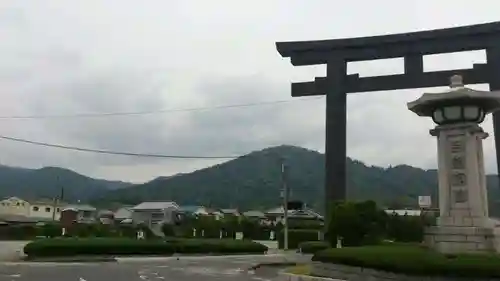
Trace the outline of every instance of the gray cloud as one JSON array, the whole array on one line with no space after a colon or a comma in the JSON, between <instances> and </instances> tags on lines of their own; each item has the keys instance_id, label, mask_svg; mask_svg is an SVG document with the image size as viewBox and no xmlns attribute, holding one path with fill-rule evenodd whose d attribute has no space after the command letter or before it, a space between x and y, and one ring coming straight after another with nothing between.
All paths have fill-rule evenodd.
<instances>
[{"instance_id":1,"label":"gray cloud","mask_svg":"<svg viewBox=\"0 0 500 281\"><path fill-rule=\"evenodd\" d=\"M495 4L489 0L469 2L420 0L411 2L390 0L380 2L351 1L339 6L333 1L312 1L286 0L247 2L221 0L218 5L205 1L151 1L139 4L133 0L110 1L65 1L47 0L42 3L35 1L11 1L0 4L0 33L2 37L0 75L0 115L55 115L62 114L139 111L224 105L290 99L290 80L309 80L324 73L324 66L295 68L278 56L274 41L320 39L384 34L485 22L497 19ZM227 155L244 153L274 145L292 144L322 151L324 146L324 99L320 99L254 107L120 117L35 120L14 120L0 119L0 134L42 141L93 148L135 152L188 155ZM435 140L427 134L433 123L417 116L406 110L406 103L420 96L422 90L353 94L348 97L348 155L372 164L387 166L403 163L424 167L435 167ZM35 167L50 165L64 166L92 176L139 181L157 176L189 171L221 162L217 160L182 160L120 157L65 151L0 141L1 164ZM426 69L465 67L485 59L483 53L465 54L426 59ZM349 66L349 70L364 76L400 72L403 66L398 61L373 63L357 63ZM488 169L494 172L493 141L492 136L485 143ZM493 132L489 118L484 126L487 131Z\"/></svg>"}]
</instances>

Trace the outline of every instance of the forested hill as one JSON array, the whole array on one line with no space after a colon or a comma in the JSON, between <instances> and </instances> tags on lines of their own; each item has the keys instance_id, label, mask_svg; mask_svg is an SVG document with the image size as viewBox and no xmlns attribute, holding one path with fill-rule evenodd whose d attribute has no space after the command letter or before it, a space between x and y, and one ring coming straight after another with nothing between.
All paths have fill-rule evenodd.
<instances>
[{"instance_id":1,"label":"forested hill","mask_svg":"<svg viewBox=\"0 0 500 281\"><path fill-rule=\"evenodd\" d=\"M80 200L85 201L106 191L131 186L132 184L124 182L101 180L88 177L67 169L52 167L47 167L39 169L30 169L0 165L0 198L5 197L16 196L25 199L52 198L56 196L60 196L62 187L64 187L64 196L66 201L73 201Z\"/></svg>"},{"instance_id":2,"label":"forested hill","mask_svg":"<svg viewBox=\"0 0 500 281\"><path fill-rule=\"evenodd\" d=\"M254 152L239 158L222 164L169 178L159 178L147 183L131 187L107 192L96 201L103 202L120 202L132 204L147 200L173 200L181 204L198 204L210 206L229 207L238 206L245 209L270 207L279 204L280 184L280 170L279 159L283 156L289 169L287 182L292 192L292 198L303 200L319 209L322 207L324 171L324 155L318 152L292 146L277 146ZM406 165L384 168L373 166L368 166L361 162L347 158L348 184L348 198L359 200L373 199L381 203L396 206L416 206L418 195L430 195L437 200L437 172L433 170L424 170ZM496 177L489 176L488 181L490 188L490 198L494 201L500 199L500 194Z\"/></svg>"}]
</instances>

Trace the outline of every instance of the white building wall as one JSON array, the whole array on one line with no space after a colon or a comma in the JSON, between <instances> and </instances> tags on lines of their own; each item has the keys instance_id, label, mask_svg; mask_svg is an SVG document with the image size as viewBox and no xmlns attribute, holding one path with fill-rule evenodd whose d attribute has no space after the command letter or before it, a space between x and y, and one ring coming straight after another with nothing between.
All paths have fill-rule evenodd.
<instances>
[{"instance_id":1,"label":"white building wall","mask_svg":"<svg viewBox=\"0 0 500 281\"><path fill-rule=\"evenodd\" d=\"M60 219L61 211L61 207L48 204L38 204L34 203L30 205L29 213L29 217L36 218L48 219L52 219L54 215L54 217L55 221Z\"/></svg>"}]
</instances>

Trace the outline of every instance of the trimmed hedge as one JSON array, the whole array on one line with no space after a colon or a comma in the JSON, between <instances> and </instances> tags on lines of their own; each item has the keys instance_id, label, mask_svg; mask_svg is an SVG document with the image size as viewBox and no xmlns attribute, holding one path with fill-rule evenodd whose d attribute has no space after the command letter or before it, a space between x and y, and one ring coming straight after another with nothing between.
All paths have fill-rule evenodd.
<instances>
[{"instance_id":1,"label":"trimmed hedge","mask_svg":"<svg viewBox=\"0 0 500 281\"><path fill-rule=\"evenodd\" d=\"M52 239L44 239L31 242L24 247L24 253L30 257L80 256L89 255L106 255L110 256L117 255L170 255L175 253L224 254L232 254L237 253L241 254L260 253L265 253L268 249L266 246L252 241L238 240L214 239L185 239L157 240L140 240L125 238L56 238Z\"/></svg>"},{"instance_id":2,"label":"trimmed hedge","mask_svg":"<svg viewBox=\"0 0 500 281\"><path fill-rule=\"evenodd\" d=\"M410 275L423 276L440 276L459 277L486 278L496 278L500 277L500 255L496 254L468 254L446 255L421 247L396 243L390 246L385 245L356 247L334 248L329 249L318 252L313 256L312 260L328 263L333 263L379 270Z\"/></svg>"},{"instance_id":3,"label":"trimmed hedge","mask_svg":"<svg viewBox=\"0 0 500 281\"><path fill-rule=\"evenodd\" d=\"M309 241L307 242L303 242L299 244L298 248L299 248L301 253L309 254L313 254L319 251L327 249L331 247L329 243L325 241Z\"/></svg>"},{"instance_id":4,"label":"trimmed hedge","mask_svg":"<svg viewBox=\"0 0 500 281\"><path fill-rule=\"evenodd\" d=\"M291 249L297 249L300 243L310 241L319 241L319 231L317 230L295 229L291 229L289 230L288 231L288 248ZM279 249L283 249L284 247L284 232L283 230L279 232L278 237L278 245Z\"/></svg>"}]
</instances>

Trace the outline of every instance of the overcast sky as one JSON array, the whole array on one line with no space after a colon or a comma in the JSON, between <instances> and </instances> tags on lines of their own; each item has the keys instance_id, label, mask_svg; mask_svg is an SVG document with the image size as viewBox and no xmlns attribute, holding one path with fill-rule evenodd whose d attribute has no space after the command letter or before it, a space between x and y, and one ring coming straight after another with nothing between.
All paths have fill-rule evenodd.
<instances>
[{"instance_id":1,"label":"overcast sky","mask_svg":"<svg viewBox=\"0 0 500 281\"><path fill-rule=\"evenodd\" d=\"M357 0L343 1L321 0L212 0L161 0L157 1L117 0L0 1L0 116L73 114L155 110L216 106L282 100L295 100L288 103L240 108L98 118L20 119L0 119L0 134L37 141L100 149L147 153L190 155L237 155L281 144L289 144L324 151L325 98L301 100L290 97L290 82L311 80L325 74L325 66L293 68L287 59L281 59L275 48L275 41L312 40L377 35L465 25L499 20L500 2L491 0L461 1L453 0ZM434 168L436 164L436 143L427 131L433 127L431 121L418 117L406 109L406 103L413 100L423 93L423 89L415 90L353 94L348 97L348 155L372 165L389 166L403 163L425 168ZM158 176L192 171L218 162L210 160L164 160L100 155L35 146L0 140L0 164L28 167L61 166L95 177L141 182ZM426 58L425 69L447 69L472 67L472 63L485 61L483 51ZM401 60L349 64L349 72L364 76L401 73L403 67ZM495 172L493 136L486 140L486 161L489 172ZM487 118L483 128L492 133L491 118Z\"/></svg>"}]
</instances>

